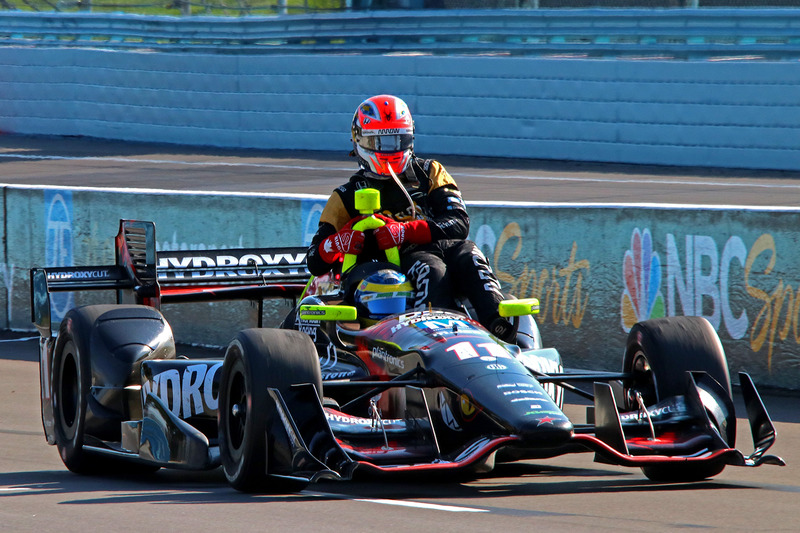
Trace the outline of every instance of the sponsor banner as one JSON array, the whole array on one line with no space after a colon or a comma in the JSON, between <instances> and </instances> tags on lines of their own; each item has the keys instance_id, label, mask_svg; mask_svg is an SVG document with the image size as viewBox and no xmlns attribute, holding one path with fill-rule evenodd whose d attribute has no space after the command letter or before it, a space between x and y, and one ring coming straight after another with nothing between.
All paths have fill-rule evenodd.
<instances>
[{"instance_id":1,"label":"sponsor banner","mask_svg":"<svg viewBox=\"0 0 800 533\"><path fill-rule=\"evenodd\" d=\"M564 366L618 371L628 332L635 322L660 316L691 315L706 317L718 332L727 354L734 382L737 370L749 371L758 384L794 389L800 388L800 274L795 267L800 256L796 232L799 210L537 206L530 207L470 205L471 237L480 246L507 293L540 299L540 314L536 316L546 346L556 346L563 356ZM121 218L155 221L159 251L194 251L245 248L302 247L314 232L323 201L251 195L217 195L44 189L6 188L5 292L0 291L9 328L30 329L28 268L50 264L90 266L114 264L113 238ZM180 305L169 306L169 317L179 341L226 344L238 328L252 326L252 309L218 304L212 309ZM264 314L265 325L277 325L289 309L280 305ZM95 303L99 293L74 294L74 304ZM56 301L54 311L61 312L66 304ZM372 355L386 365L383 352Z\"/></svg>"},{"instance_id":2,"label":"sponsor banner","mask_svg":"<svg viewBox=\"0 0 800 533\"><path fill-rule=\"evenodd\" d=\"M472 238L477 242L502 282L504 290L518 297L538 297L542 309L536 317L545 345L558 347L566 367L585 367L601 370L620 370L628 330L638 321L665 316L689 315L706 317L718 333L726 351L733 381L738 382L737 371L746 370L760 383L791 389L800 388L800 274L795 267L800 257L797 229L798 211L778 211L735 209L597 207L470 207Z\"/></svg>"},{"instance_id":3,"label":"sponsor banner","mask_svg":"<svg viewBox=\"0 0 800 533\"><path fill-rule=\"evenodd\" d=\"M173 265L176 277L186 258L180 252L194 253L200 257L202 251L247 248L260 251L256 257L244 258L246 263L259 265L259 273L276 270L290 274L298 269L292 266L304 248L280 257L264 256L265 248L300 247L301 199L253 195L223 195L76 189L72 190L32 188L10 186L5 188L6 203L7 256L3 260L11 288L0 296L9 328L31 330L28 272L34 266L84 267L115 264L114 239L121 219L152 220L156 226L157 249ZM183 304L166 306L164 310L179 340L209 344L225 345L237 330L255 325L255 309L247 302L217 302L213 304ZM57 322L69 308L78 305L113 302L116 298L112 291L93 291L82 293L53 293L53 318ZM265 305L264 324L277 323L289 310L281 300ZM79 270L82 277L88 270Z\"/></svg>"}]
</instances>

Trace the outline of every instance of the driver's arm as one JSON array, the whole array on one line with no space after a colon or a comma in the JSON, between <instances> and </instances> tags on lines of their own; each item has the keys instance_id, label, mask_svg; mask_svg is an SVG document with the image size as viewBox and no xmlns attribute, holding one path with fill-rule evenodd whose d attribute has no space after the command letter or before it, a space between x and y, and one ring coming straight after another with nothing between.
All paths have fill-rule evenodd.
<instances>
[{"instance_id":1,"label":"driver's arm","mask_svg":"<svg viewBox=\"0 0 800 533\"><path fill-rule=\"evenodd\" d=\"M338 192L334 191L325 206L321 215L318 229L312 240L307 253L307 267L312 275L318 276L330 271L333 265L339 258L339 252L343 253L347 250L335 250L337 244L335 238L339 230L343 229L352 217L347 211ZM327 248L333 253L326 253ZM341 248L343 243L338 243Z\"/></svg>"},{"instance_id":2,"label":"driver's arm","mask_svg":"<svg viewBox=\"0 0 800 533\"><path fill-rule=\"evenodd\" d=\"M427 221L432 241L447 239L466 239L469 233L470 220L459 190L454 184L440 187L433 190L429 193L429 204L433 217Z\"/></svg>"},{"instance_id":3,"label":"driver's arm","mask_svg":"<svg viewBox=\"0 0 800 533\"><path fill-rule=\"evenodd\" d=\"M434 160L427 160L423 168L427 171L430 181L428 196L428 203L432 217L427 220L432 241L448 239L457 239L462 240L467 238L469 233L469 217L460 192L454 180L441 163Z\"/></svg>"}]
</instances>

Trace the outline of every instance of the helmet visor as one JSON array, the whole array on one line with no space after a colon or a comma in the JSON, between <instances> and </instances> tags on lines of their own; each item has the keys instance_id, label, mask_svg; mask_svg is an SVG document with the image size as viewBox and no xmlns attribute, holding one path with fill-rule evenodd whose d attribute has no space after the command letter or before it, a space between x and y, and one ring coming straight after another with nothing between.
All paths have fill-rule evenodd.
<instances>
[{"instance_id":1,"label":"helmet visor","mask_svg":"<svg viewBox=\"0 0 800 533\"><path fill-rule=\"evenodd\" d=\"M409 150L413 147L413 134L371 135L364 131L364 135L359 138L359 145L368 150L376 152L399 152Z\"/></svg>"}]
</instances>

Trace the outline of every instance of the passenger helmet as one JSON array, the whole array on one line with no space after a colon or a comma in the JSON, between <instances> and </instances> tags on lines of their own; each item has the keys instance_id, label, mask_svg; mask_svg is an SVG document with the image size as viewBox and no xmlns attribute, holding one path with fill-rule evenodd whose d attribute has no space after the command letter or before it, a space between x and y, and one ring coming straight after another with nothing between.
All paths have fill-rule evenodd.
<instances>
[{"instance_id":1,"label":"passenger helmet","mask_svg":"<svg viewBox=\"0 0 800 533\"><path fill-rule=\"evenodd\" d=\"M391 177L390 167L397 176L405 171L412 160L414 136L414 124L408 107L402 99L389 95L378 95L367 99L358 106L353 118L351 130L355 154L361 167L381 177Z\"/></svg>"},{"instance_id":2,"label":"passenger helmet","mask_svg":"<svg viewBox=\"0 0 800 533\"><path fill-rule=\"evenodd\" d=\"M413 297L413 290L411 285L403 274L395 270L387 269L381 269L365 277L358 285L354 294L354 298L360 317L376 320L392 315L403 313L406 309L408 300Z\"/></svg>"}]
</instances>

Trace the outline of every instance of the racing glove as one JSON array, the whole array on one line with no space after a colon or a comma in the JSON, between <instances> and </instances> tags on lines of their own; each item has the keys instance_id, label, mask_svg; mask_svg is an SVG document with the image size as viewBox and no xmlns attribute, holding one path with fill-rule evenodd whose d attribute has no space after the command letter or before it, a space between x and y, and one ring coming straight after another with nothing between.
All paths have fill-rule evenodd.
<instances>
[{"instance_id":1,"label":"racing glove","mask_svg":"<svg viewBox=\"0 0 800 533\"><path fill-rule=\"evenodd\" d=\"M432 238L430 228L427 221L423 220L416 220L409 222L399 223L390 219L385 225L374 230L374 234L379 248L383 250L399 246L404 243L421 244L425 244L431 242Z\"/></svg>"},{"instance_id":2,"label":"racing glove","mask_svg":"<svg viewBox=\"0 0 800 533\"><path fill-rule=\"evenodd\" d=\"M344 227L338 232L328 237L321 242L319 246L320 257L327 263L332 263L337 260L340 255L347 254L352 254L357 255L362 251L364 246L365 236L363 232Z\"/></svg>"}]
</instances>

